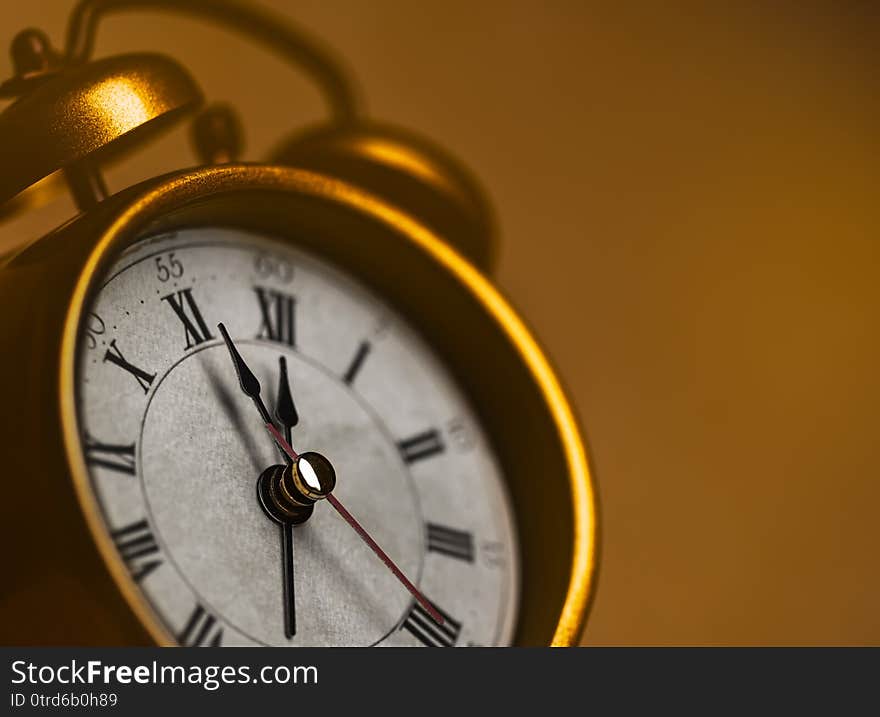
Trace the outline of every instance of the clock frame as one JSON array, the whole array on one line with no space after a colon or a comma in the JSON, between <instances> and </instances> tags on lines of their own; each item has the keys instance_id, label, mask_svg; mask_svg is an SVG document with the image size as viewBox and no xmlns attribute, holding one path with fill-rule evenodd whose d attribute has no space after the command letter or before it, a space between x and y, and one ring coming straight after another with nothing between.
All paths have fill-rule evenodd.
<instances>
[{"instance_id":1,"label":"clock frame","mask_svg":"<svg viewBox=\"0 0 880 717\"><path fill-rule=\"evenodd\" d=\"M388 202L344 182L301 169L260 164L236 164L198 168L150 180L114 196L23 250L0 268L1 330L7 346L0 365L0 383L4 396L2 444L8 475L2 509L3 539L14 548L0 614L0 637L5 644L175 644L144 598L118 554L99 515L83 457L74 394L77 345L84 313L102 279L121 251L144 235L197 226L228 226L258 231L310 251L356 276L393 305L434 347L471 401L498 456L515 510L521 554L520 606L514 645L577 645L595 586L598 544L597 503L585 445L572 408L547 358L526 325L484 275L434 232Z\"/></svg>"}]
</instances>

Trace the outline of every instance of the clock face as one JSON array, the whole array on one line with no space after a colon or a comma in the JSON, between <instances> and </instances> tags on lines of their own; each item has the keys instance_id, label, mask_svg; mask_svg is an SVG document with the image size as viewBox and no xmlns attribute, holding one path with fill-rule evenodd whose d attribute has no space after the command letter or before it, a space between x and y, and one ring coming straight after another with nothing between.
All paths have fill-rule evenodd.
<instances>
[{"instance_id":1,"label":"clock face","mask_svg":"<svg viewBox=\"0 0 880 717\"><path fill-rule=\"evenodd\" d=\"M236 229L198 228L141 240L109 272L84 319L79 344L76 396L83 455L108 534L152 611L181 645L504 645L510 643L516 618L518 559L514 522L498 462L475 414L434 352L389 305L352 278L315 257L276 241ZM299 420L290 432L294 449L319 453L331 462L337 478L333 493L443 616L442 626L425 611L327 500L317 500L310 518L294 525L272 519L258 497L257 480L287 465L252 401L242 392L232 359L217 327L221 321L261 387L261 397L272 417L287 385Z\"/></svg>"}]
</instances>

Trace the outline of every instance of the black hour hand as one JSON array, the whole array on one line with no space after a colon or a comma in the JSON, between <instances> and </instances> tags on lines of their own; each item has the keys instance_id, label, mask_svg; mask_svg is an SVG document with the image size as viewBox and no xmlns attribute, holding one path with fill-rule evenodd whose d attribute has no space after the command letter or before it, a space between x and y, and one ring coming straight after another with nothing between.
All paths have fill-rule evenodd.
<instances>
[{"instance_id":1,"label":"black hour hand","mask_svg":"<svg viewBox=\"0 0 880 717\"><path fill-rule=\"evenodd\" d=\"M278 421L287 431L296 426L299 420L298 415L291 392L285 356L279 358L279 383L277 403L275 409L275 414Z\"/></svg>"}]
</instances>

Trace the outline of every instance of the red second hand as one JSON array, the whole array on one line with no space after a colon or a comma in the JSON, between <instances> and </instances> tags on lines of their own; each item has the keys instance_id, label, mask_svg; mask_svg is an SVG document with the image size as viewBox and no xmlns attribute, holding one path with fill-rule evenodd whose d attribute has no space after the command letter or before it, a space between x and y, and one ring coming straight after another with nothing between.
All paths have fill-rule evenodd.
<instances>
[{"instance_id":1,"label":"red second hand","mask_svg":"<svg viewBox=\"0 0 880 717\"><path fill-rule=\"evenodd\" d=\"M350 525L407 589L438 625L444 625L444 620L437 610L409 580L390 558L379 546L359 523L331 492L326 498L337 511Z\"/></svg>"},{"instance_id":2,"label":"red second hand","mask_svg":"<svg viewBox=\"0 0 880 717\"><path fill-rule=\"evenodd\" d=\"M411 594L437 624L442 626L445 621L438 611L410 581L385 552L380 547L354 517L333 494L329 493L326 498L340 515L355 531L382 561ZM298 455L284 437L273 424L266 422L265 426L276 442L293 461L297 460Z\"/></svg>"},{"instance_id":3,"label":"red second hand","mask_svg":"<svg viewBox=\"0 0 880 717\"><path fill-rule=\"evenodd\" d=\"M298 459L298 455L281 433L272 423L266 422L264 425L273 437L276 442L289 457L292 461L296 461Z\"/></svg>"}]
</instances>

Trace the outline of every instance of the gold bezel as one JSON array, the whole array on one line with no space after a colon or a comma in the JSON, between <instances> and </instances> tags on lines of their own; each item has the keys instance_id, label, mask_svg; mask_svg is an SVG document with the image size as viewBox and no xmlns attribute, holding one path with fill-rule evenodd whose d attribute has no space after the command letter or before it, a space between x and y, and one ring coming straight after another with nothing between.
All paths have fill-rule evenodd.
<instances>
[{"instance_id":1,"label":"gold bezel","mask_svg":"<svg viewBox=\"0 0 880 717\"><path fill-rule=\"evenodd\" d=\"M164 646L174 642L134 583L111 542L92 490L83 456L75 401L76 349L82 316L101 278L125 247L147 232L196 224L227 223L268 230L277 238L300 242L309 235L312 249L349 263L346 268L369 282L396 293L391 302L399 307L405 296L431 339L445 337L446 357L468 393L478 392L478 412L488 424L493 441L504 439L502 463L515 474L511 485L521 537L529 557L525 576L523 608L532 611L521 619L516 644L577 645L594 587L598 536L595 493L584 444L574 414L556 375L530 331L488 279L436 235L400 210L350 185L304 170L262 165L229 165L198 169L161 178L129 191L78 230L71 226L66 260L80 267L58 294L61 339L57 355L57 391L63 451L76 494L90 533L116 586L153 640ZM456 343L473 345L481 341L493 350L491 359L471 355ZM444 293L440 308L418 297L433 289ZM414 286L406 286L395 272L404 269L412 274ZM539 491L532 488L532 480L546 481ZM328 217L335 225L326 230ZM482 372L474 370L482 360Z\"/></svg>"}]
</instances>

